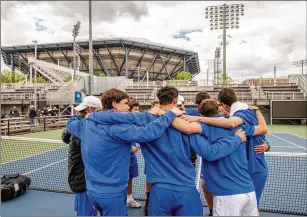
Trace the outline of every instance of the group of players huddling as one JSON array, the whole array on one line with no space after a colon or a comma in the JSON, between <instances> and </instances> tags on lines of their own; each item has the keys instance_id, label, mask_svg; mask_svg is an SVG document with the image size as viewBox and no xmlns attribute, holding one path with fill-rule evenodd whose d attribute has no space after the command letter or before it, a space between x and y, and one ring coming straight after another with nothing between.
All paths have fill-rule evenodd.
<instances>
[{"instance_id":1,"label":"group of players huddling","mask_svg":"<svg viewBox=\"0 0 307 217\"><path fill-rule=\"evenodd\" d=\"M260 199L266 180L268 172L263 153L271 149L265 139L267 128L265 121L258 108L238 101L234 90L230 88L224 88L219 92L217 100L213 99L205 92L197 93L196 100L197 108L185 108L184 100L175 87L165 86L158 90L157 95L158 101L153 102L151 109L139 113L139 104L132 99L124 92L118 89L111 89L103 93L101 100L93 96L86 96L80 105L74 109L80 113L70 118L63 133L63 141L70 144L69 153L69 184L71 189L75 194L75 211L80 215L127 216L127 206L138 208L142 205L135 201L132 196L132 178L138 176L137 160L135 154L138 150L136 143L140 145L145 162L146 185L147 197L145 208L145 215L154 216L203 216L203 207L195 182L196 175L195 166L196 154L202 158L202 169L201 173L203 190L210 211L209 215L224 216L259 215L258 208Z\"/></svg>"}]
</instances>

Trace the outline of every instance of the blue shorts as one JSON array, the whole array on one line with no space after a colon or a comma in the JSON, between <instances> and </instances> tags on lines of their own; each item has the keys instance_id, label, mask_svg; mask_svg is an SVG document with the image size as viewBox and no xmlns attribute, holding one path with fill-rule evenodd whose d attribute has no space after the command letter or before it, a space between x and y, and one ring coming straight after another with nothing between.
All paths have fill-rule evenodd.
<instances>
[{"instance_id":1,"label":"blue shorts","mask_svg":"<svg viewBox=\"0 0 307 217\"><path fill-rule=\"evenodd\" d=\"M155 184L152 185L148 207L148 212L149 216L203 216L203 209L202 204L200 199L200 195L196 188L188 188L187 190L181 191L172 190L160 187Z\"/></svg>"},{"instance_id":2,"label":"blue shorts","mask_svg":"<svg viewBox=\"0 0 307 217\"><path fill-rule=\"evenodd\" d=\"M266 172L256 172L252 174L250 174L255 188L256 197L257 199L257 205L259 208L260 199L266 182L268 174L267 170Z\"/></svg>"},{"instance_id":3,"label":"blue shorts","mask_svg":"<svg viewBox=\"0 0 307 217\"><path fill-rule=\"evenodd\" d=\"M89 193L89 197L91 201L94 205L99 213L103 216L128 216L126 201L127 199L127 190L125 189L121 192L117 193L113 193L99 194L99 196L95 195Z\"/></svg>"},{"instance_id":4,"label":"blue shorts","mask_svg":"<svg viewBox=\"0 0 307 217\"><path fill-rule=\"evenodd\" d=\"M137 158L135 154L136 153L131 153L130 161L129 172L129 179L131 179L137 177L138 177L138 165Z\"/></svg>"},{"instance_id":5,"label":"blue shorts","mask_svg":"<svg viewBox=\"0 0 307 217\"><path fill-rule=\"evenodd\" d=\"M87 193L85 192L81 192L83 193L75 193L75 196L74 209L77 213L78 216L97 216L97 211L96 209L91 202Z\"/></svg>"}]
</instances>

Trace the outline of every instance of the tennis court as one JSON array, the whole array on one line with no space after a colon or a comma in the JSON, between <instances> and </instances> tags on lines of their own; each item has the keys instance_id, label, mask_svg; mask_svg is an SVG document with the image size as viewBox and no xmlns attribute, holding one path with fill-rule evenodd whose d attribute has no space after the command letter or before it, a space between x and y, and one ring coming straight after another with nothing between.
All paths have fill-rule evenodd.
<instances>
[{"instance_id":1,"label":"tennis court","mask_svg":"<svg viewBox=\"0 0 307 217\"><path fill-rule=\"evenodd\" d=\"M31 190L21 197L14 200L2 203L2 215L41 215L49 216L52 215L75 215L73 208L73 195L66 193L71 193L67 181L67 156L68 146L59 140L41 139L18 137L3 137L1 157L2 157L2 168L3 174L14 173L18 172L27 175L32 179ZM307 215L307 184L306 180L307 174L307 161L306 157L307 139L290 133L280 133L276 132L266 136L272 148L270 152L265 155L269 170L269 177L262 197L261 208L263 211L281 213ZM137 155L139 163L139 172L140 176L134 180L133 193L135 198L141 200L145 200L145 184L146 178L143 174L144 166L144 160L140 151ZM128 215L144 215L141 210L134 210L130 209ZM31 203L36 204L36 209L30 209ZM52 134L59 134L62 130L57 130ZM203 203L205 205L204 199L201 192ZM55 209L56 207L56 211L48 212ZM19 207L18 211L15 207Z\"/></svg>"}]
</instances>

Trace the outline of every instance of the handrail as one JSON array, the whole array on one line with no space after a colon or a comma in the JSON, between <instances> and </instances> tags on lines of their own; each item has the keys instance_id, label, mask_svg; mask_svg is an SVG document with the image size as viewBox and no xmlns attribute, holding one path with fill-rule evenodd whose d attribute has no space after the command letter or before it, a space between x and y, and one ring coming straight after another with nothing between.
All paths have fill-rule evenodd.
<instances>
[{"instance_id":1,"label":"handrail","mask_svg":"<svg viewBox=\"0 0 307 217\"><path fill-rule=\"evenodd\" d=\"M307 82L306 78L302 75L289 75L289 79L291 82L295 82L296 84L301 90L302 91L306 94L307 94Z\"/></svg>"},{"instance_id":2,"label":"handrail","mask_svg":"<svg viewBox=\"0 0 307 217\"><path fill-rule=\"evenodd\" d=\"M55 64L40 60L36 60L36 64L40 64L52 69L59 71L62 71L68 73L70 75L72 75L74 72L74 70L70 68L65 67ZM85 77L89 75L86 73L80 72L80 71L78 72L77 70L76 74L80 76ZM29 57L28 60L29 63L34 63L34 57Z\"/></svg>"},{"instance_id":3,"label":"handrail","mask_svg":"<svg viewBox=\"0 0 307 217\"><path fill-rule=\"evenodd\" d=\"M7 99L11 100L18 99L26 99L26 98L30 100L33 100L34 98L34 94L32 93L20 93L8 94L2 93L1 95L1 99L3 100L7 100Z\"/></svg>"}]
</instances>

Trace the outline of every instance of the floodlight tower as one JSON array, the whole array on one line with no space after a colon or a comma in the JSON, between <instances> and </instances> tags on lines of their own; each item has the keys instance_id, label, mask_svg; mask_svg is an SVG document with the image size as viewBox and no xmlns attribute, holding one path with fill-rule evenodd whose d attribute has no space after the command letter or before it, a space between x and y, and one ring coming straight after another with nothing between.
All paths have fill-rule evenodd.
<instances>
[{"instance_id":1,"label":"floodlight tower","mask_svg":"<svg viewBox=\"0 0 307 217\"><path fill-rule=\"evenodd\" d=\"M226 37L226 29L230 29L239 28L239 16L243 16L244 6L243 4L234 4L228 5L224 4L222 5L214 6L210 6L206 7L206 19L210 18L210 30L223 30L223 73L226 74L226 44L227 46Z\"/></svg>"},{"instance_id":2,"label":"floodlight tower","mask_svg":"<svg viewBox=\"0 0 307 217\"><path fill-rule=\"evenodd\" d=\"M37 71L36 69L37 65L36 67L37 53L37 45L38 41L36 40L31 41L35 44L35 55L34 64L35 66L34 71L35 69L34 74L35 81L34 88L34 104L35 110L39 109L37 107Z\"/></svg>"},{"instance_id":3,"label":"floodlight tower","mask_svg":"<svg viewBox=\"0 0 307 217\"><path fill-rule=\"evenodd\" d=\"M73 70L74 68L73 80L77 79L76 78L76 61L75 57L76 51L76 37L78 36L80 28L81 23L78 21L76 25L75 24L72 32L73 33L72 37L73 35Z\"/></svg>"},{"instance_id":4,"label":"floodlight tower","mask_svg":"<svg viewBox=\"0 0 307 217\"><path fill-rule=\"evenodd\" d=\"M76 43L76 48L75 48L78 55L78 59L77 70L78 74L80 70L80 64L81 64L80 60L80 56L84 49L77 44Z\"/></svg>"},{"instance_id":5,"label":"floodlight tower","mask_svg":"<svg viewBox=\"0 0 307 217\"><path fill-rule=\"evenodd\" d=\"M92 2L93 1L89 0L89 78L88 82L89 86L89 95L93 94L92 93L92 89L93 75L93 54L92 37Z\"/></svg>"},{"instance_id":6,"label":"floodlight tower","mask_svg":"<svg viewBox=\"0 0 307 217\"><path fill-rule=\"evenodd\" d=\"M216 76L214 76L216 79L216 84L220 83L219 82L219 67L220 61L219 63L220 53L220 47L217 47L215 51L215 66L216 64L215 70L216 68L215 72Z\"/></svg>"},{"instance_id":7,"label":"floodlight tower","mask_svg":"<svg viewBox=\"0 0 307 217\"><path fill-rule=\"evenodd\" d=\"M292 66L296 67L297 68L301 68L302 74L303 76L304 72L304 66L306 66L307 64L307 60L298 60L300 61L296 61L292 62Z\"/></svg>"}]
</instances>

